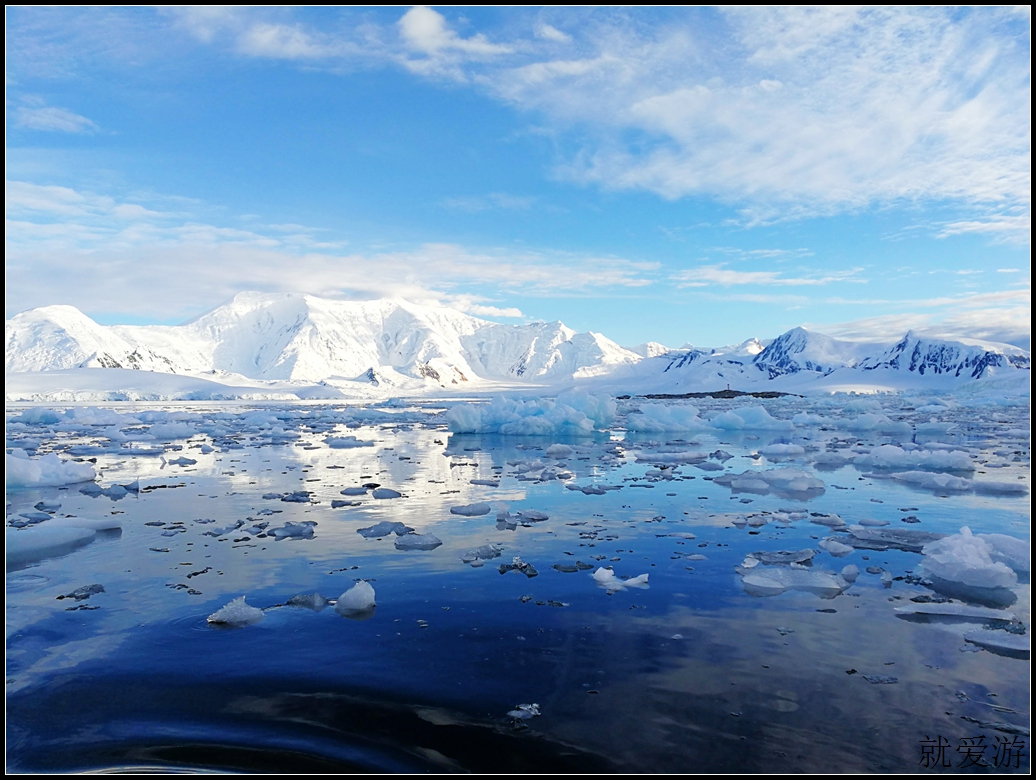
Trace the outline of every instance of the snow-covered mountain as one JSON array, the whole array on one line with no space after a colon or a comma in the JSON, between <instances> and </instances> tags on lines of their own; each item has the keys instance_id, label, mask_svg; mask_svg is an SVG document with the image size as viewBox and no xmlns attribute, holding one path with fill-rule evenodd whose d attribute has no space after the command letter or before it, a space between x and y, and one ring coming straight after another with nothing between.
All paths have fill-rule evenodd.
<instances>
[{"instance_id":1,"label":"snow-covered mountain","mask_svg":"<svg viewBox=\"0 0 1036 780\"><path fill-rule=\"evenodd\" d=\"M798 327L787 332L775 339L752 359L753 365L768 374L769 378L806 371L821 374L828 374L838 368L856 366L873 345L842 341Z\"/></svg>"},{"instance_id":2,"label":"snow-covered mountain","mask_svg":"<svg viewBox=\"0 0 1036 780\"><path fill-rule=\"evenodd\" d=\"M915 372L919 375L931 374L976 379L983 377L990 369L1011 367L1022 369L1030 369L1030 355L1022 349L1005 345L989 345L976 342L970 344L925 338L917 335L910 331L898 342L880 355L869 357L859 363L862 370L873 370L882 368Z\"/></svg>"},{"instance_id":3,"label":"snow-covered mountain","mask_svg":"<svg viewBox=\"0 0 1036 780\"><path fill-rule=\"evenodd\" d=\"M18 314L6 323L6 362L8 397L30 397L35 382L47 397L80 398L91 381L120 383L107 389L113 399L132 385L134 397L162 397L168 387L195 387L165 380L146 382L143 374L201 378L243 392L295 393L301 397L334 397L342 392L371 396L442 390L476 392L508 385L566 385L582 383L619 393L683 393L723 389L788 391L921 388L944 389L994 377L1025 385L1028 380L1029 353L1014 346L969 340L951 341L923 337L911 332L894 344L852 343L796 327L772 340L751 340L719 349L667 348L653 341L628 350L597 333L578 333L557 322L516 326L493 323L448 308L420 305L398 299L354 302L323 299L308 295L246 293L196 319L178 326L101 326L72 306L50 306ZM219 395L206 386L197 390L182 389L181 394Z\"/></svg>"},{"instance_id":4,"label":"snow-covered mountain","mask_svg":"<svg viewBox=\"0 0 1036 780\"><path fill-rule=\"evenodd\" d=\"M633 374L614 384L634 392L680 393L717 390L726 387L736 390L769 389L796 392L808 390L897 390L915 386L942 390L979 379L1016 376L1028 380L1029 352L1010 345L970 340L966 343L921 337L911 332L894 345L839 340L800 328L795 328L768 342L752 339L740 345L711 350L687 347L642 360Z\"/></svg>"},{"instance_id":5,"label":"snow-covered mountain","mask_svg":"<svg viewBox=\"0 0 1036 780\"><path fill-rule=\"evenodd\" d=\"M340 381L352 380L393 386L412 384L454 386L479 380L549 382L596 376L620 365L637 363L641 358L597 333L577 333L558 322L511 326L481 320L449 308L418 305L402 300L340 301L299 294L270 294L246 292L203 316L179 326L100 326L72 306L50 306L18 314L6 323L6 372L33 372L92 367L140 369L166 373L231 375L255 380Z\"/></svg>"}]
</instances>

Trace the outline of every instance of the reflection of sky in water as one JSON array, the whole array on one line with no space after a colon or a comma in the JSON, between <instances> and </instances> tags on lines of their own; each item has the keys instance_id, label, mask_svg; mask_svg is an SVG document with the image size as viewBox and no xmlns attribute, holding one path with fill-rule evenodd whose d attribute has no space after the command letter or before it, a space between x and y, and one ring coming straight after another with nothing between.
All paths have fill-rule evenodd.
<instances>
[{"instance_id":1,"label":"reflection of sky in water","mask_svg":"<svg viewBox=\"0 0 1036 780\"><path fill-rule=\"evenodd\" d=\"M113 501L55 488L10 492L8 515L28 510L41 498L58 498L62 513L89 517L119 512L125 527L67 555L7 573L8 691L11 721L20 736L8 758L39 757L69 724L64 714L36 727L41 691L73 690L99 721L82 740L119 742L115 700L186 740L183 723L204 720L230 743L241 739L220 711L221 695L271 703L284 691L320 690L439 708L491 729L509 729L504 713L521 702L539 702L543 715L530 722L530 732L604 757L614 767L654 771L902 770L917 763L919 739L937 733L955 741L981 728L965 720L1028 723L1029 662L982 652L960 652L965 626L897 620L892 608L927 589L897 581L889 591L866 572L847 593L828 601L794 591L766 599L747 597L733 568L751 551L813 547L831 531L806 520L735 529L731 520L749 513L795 509L890 521L890 526L953 533L962 525L1029 538L1029 498L974 495L942 497L846 468L813 471L806 456L772 460L751 455L773 441L819 447L848 431L678 433L627 437L625 459L601 460L615 434L565 441L576 450L561 462L576 484L623 485L598 496L565 489L563 481L520 481L510 461L543 460L550 440L454 435L425 424L301 427L284 424L302 436L287 444L227 449L201 454L198 438L166 456L197 459L195 466L171 466L159 458L96 454L101 486L140 479L142 487L175 484ZM674 479L645 480L651 453L720 448L735 456L723 464L727 472L788 466L805 469L823 479L826 490L812 497L735 492L708 479L721 473L681 464ZM241 630L215 631L204 617L243 593L253 606L270 607L302 592L336 598L359 577L373 581L379 607L367 621L344 620L332 610L270 609L262 623ZM995 480L1029 479L1028 442L997 438L973 420L943 441L975 447L980 459L1008 465L988 472ZM316 521L314 539L282 540L202 535L248 517L272 523ZM848 563L885 568L897 576L916 571L921 556L898 551L857 551L842 559L819 553L813 567L837 571ZM607 593L584 571L562 573L551 566L578 561L612 566L622 577L650 573L650 589ZM444 543L434 551L398 551L393 536L368 540L355 532L384 520L403 523ZM360 507L330 508L342 489L367 482L398 489L405 498L380 501L362 495ZM55 597L96 581L106 589L83 603L100 609L71 611ZM465 552L488 543L503 545L502 556L475 569L459 560ZM545 511L550 520L497 528L496 511ZM375 447L331 450L322 441L330 434L377 442ZM539 577L497 572L516 555L537 566ZM261 495L310 490L314 504L262 500ZM490 502L489 516L451 516L451 505ZM996 410L1005 427L1027 427L1027 411ZM214 699L186 705L174 693L200 687ZM1029 622L1029 587L1022 585L1013 612ZM314 736L294 735L300 750L321 751ZM852 434L868 446L895 441L891 436ZM870 685L862 675L895 675L895 685ZM114 688L138 691L138 699L106 698ZM798 401L773 414L783 417L807 407ZM503 474L498 488L470 483ZM989 454L1024 449L1023 461ZM62 446L87 441L83 436L62 435ZM161 535L179 521L186 533ZM906 514L922 523L902 525Z\"/></svg>"}]
</instances>

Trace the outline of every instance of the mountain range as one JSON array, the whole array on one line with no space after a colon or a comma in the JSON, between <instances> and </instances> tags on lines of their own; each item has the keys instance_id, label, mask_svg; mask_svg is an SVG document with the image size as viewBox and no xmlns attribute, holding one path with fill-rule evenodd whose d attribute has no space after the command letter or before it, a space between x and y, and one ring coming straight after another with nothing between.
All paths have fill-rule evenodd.
<instances>
[{"instance_id":1,"label":"mountain range","mask_svg":"<svg viewBox=\"0 0 1036 780\"><path fill-rule=\"evenodd\" d=\"M388 395L450 391L477 392L508 386L596 385L613 391L658 392L733 389L839 388L856 385L893 389L924 385L944 387L996 377L1028 377L1029 352L1006 344L939 340L908 333L893 344L843 341L797 327L767 342L754 339L721 349L669 348L653 342L626 349L597 332L577 333L560 322L505 325L483 320L446 307L420 305L400 299L341 301L301 294L242 292L226 304L178 326L101 326L72 306L56 305L26 311L7 320L5 354L8 401L26 395L11 388L52 387L61 377L74 376L76 388L96 384L99 392L132 378L138 386L145 372L201 379L223 386L287 389L315 385L328 388L328 394Z\"/></svg>"}]
</instances>

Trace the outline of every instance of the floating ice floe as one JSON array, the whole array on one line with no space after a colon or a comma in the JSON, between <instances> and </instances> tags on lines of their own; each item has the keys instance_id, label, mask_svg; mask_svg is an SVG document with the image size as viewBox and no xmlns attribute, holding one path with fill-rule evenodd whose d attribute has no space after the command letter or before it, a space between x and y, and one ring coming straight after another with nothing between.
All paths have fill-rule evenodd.
<instances>
[{"instance_id":1,"label":"floating ice floe","mask_svg":"<svg viewBox=\"0 0 1036 780\"><path fill-rule=\"evenodd\" d=\"M823 539L817 545L835 557L844 557L854 552L855 548L845 544L835 539Z\"/></svg>"},{"instance_id":2,"label":"floating ice floe","mask_svg":"<svg viewBox=\"0 0 1036 780\"><path fill-rule=\"evenodd\" d=\"M374 609L376 605L374 588L367 581L360 581L340 595L335 605L335 611L341 615L348 615L365 612Z\"/></svg>"},{"instance_id":3,"label":"floating ice floe","mask_svg":"<svg viewBox=\"0 0 1036 780\"><path fill-rule=\"evenodd\" d=\"M851 455L843 455L839 453L831 452L825 452L815 455L812 461L815 467L827 469L835 469L840 468L854 461L855 456Z\"/></svg>"},{"instance_id":4,"label":"floating ice floe","mask_svg":"<svg viewBox=\"0 0 1036 780\"><path fill-rule=\"evenodd\" d=\"M637 455L635 460L639 463L649 463L657 465L696 464L701 464L709 458L709 454L703 451L680 451L676 452L642 453Z\"/></svg>"},{"instance_id":5,"label":"floating ice floe","mask_svg":"<svg viewBox=\"0 0 1036 780\"><path fill-rule=\"evenodd\" d=\"M325 443L331 448L338 449L342 449L368 447L374 447L374 441L365 441L357 439L355 436L346 436L344 437L328 437L324 439Z\"/></svg>"},{"instance_id":6,"label":"floating ice floe","mask_svg":"<svg viewBox=\"0 0 1036 780\"><path fill-rule=\"evenodd\" d=\"M894 421L885 415L866 413L850 421L841 423L841 427L851 431L870 432L897 435L908 435L912 433L912 428L910 424L904 421Z\"/></svg>"},{"instance_id":7,"label":"floating ice floe","mask_svg":"<svg viewBox=\"0 0 1036 780\"><path fill-rule=\"evenodd\" d=\"M356 532L365 538L381 538L394 533L398 536L401 536L412 533L414 529L399 522L382 521L372 526L358 529Z\"/></svg>"},{"instance_id":8,"label":"floating ice floe","mask_svg":"<svg viewBox=\"0 0 1036 780\"><path fill-rule=\"evenodd\" d=\"M240 627L257 623L265 617L263 610L249 606L245 601L245 595L230 602L207 618L207 623L231 627Z\"/></svg>"},{"instance_id":9,"label":"floating ice floe","mask_svg":"<svg viewBox=\"0 0 1036 780\"><path fill-rule=\"evenodd\" d=\"M524 435L547 436L551 435L590 436L595 429L602 430L612 423L616 408L614 401L606 395L591 396L581 389L560 394L556 400L542 399L524 401L502 397L495 398L488 404L462 404L452 407L445 415L450 430L455 433L497 433L505 435Z\"/></svg>"},{"instance_id":10,"label":"floating ice floe","mask_svg":"<svg viewBox=\"0 0 1036 780\"><path fill-rule=\"evenodd\" d=\"M560 444L553 444L547 448L544 454L547 457L557 459L562 459L569 458L575 451L571 446Z\"/></svg>"},{"instance_id":11,"label":"floating ice floe","mask_svg":"<svg viewBox=\"0 0 1036 780\"><path fill-rule=\"evenodd\" d=\"M153 424L148 431L148 434L156 440L163 440L184 439L192 437L198 433L197 429L193 426L182 422L163 423Z\"/></svg>"},{"instance_id":12,"label":"floating ice floe","mask_svg":"<svg viewBox=\"0 0 1036 780\"><path fill-rule=\"evenodd\" d=\"M742 407L722 413L713 418L709 423L712 427L724 430L744 430L748 429L759 430L792 431L796 428L792 421L773 418L763 406L752 406L750 407Z\"/></svg>"},{"instance_id":13,"label":"floating ice floe","mask_svg":"<svg viewBox=\"0 0 1036 780\"><path fill-rule=\"evenodd\" d=\"M394 544L396 549L405 551L416 550L421 550L423 551L432 550L442 545L442 541L437 537L431 534L425 534L409 533L398 537Z\"/></svg>"},{"instance_id":14,"label":"floating ice floe","mask_svg":"<svg viewBox=\"0 0 1036 780\"><path fill-rule=\"evenodd\" d=\"M493 559L500 556L504 548L502 544L486 544L465 553L461 558L462 562L470 564L476 567L484 565L484 561Z\"/></svg>"},{"instance_id":15,"label":"floating ice floe","mask_svg":"<svg viewBox=\"0 0 1036 780\"><path fill-rule=\"evenodd\" d=\"M781 468L759 471L748 470L739 474L727 473L714 479L714 483L730 487L732 491L764 494L772 491L780 493L800 494L812 497L824 492L825 486L823 481L800 469L792 468Z\"/></svg>"},{"instance_id":16,"label":"floating ice floe","mask_svg":"<svg viewBox=\"0 0 1036 780\"><path fill-rule=\"evenodd\" d=\"M1001 621L1007 623L1015 621L1015 614L1011 612L980 606L950 602L914 603L895 608L894 613L898 616L906 618L932 618L952 622L978 622Z\"/></svg>"},{"instance_id":17,"label":"floating ice floe","mask_svg":"<svg viewBox=\"0 0 1036 780\"><path fill-rule=\"evenodd\" d=\"M1029 635L1025 634L1019 635L1000 630L976 629L963 634L965 641L998 654L1029 660L1031 640Z\"/></svg>"},{"instance_id":18,"label":"floating ice floe","mask_svg":"<svg viewBox=\"0 0 1036 780\"><path fill-rule=\"evenodd\" d=\"M480 516L489 514L492 508L488 503L480 502L475 504L454 506L450 510L451 514L463 516Z\"/></svg>"},{"instance_id":19,"label":"floating ice floe","mask_svg":"<svg viewBox=\"0 0 1036 780\"><path fill-rule=\"evenodd\" d=\"M6 561L8 566L18 566L65 554L89 543L96 537L96 530L89 528L52 525L48 523L21 529L8 529L5 535Z\"/></svg>"},{"instance_id":20,"label":"floating ice floe","mask_svg":"<svg viewBox=\"0 0 1036 780\"><path fill-rule=\"evenodd\" d=\"M960 450L948 451L907 450L896 445L886 444L872 449L869 454L856 455L855 463L858 467L902 471L959 471L970 472L976 469L969 453Z\"/></svg>"},{"instance_id":21,"label":"floating ice floe","mask_svg":"<svg viewBox=\"0 0 1036 780\"><path fill-rule=\"evenodd\" d=\"M611 568L602 567L595 570L591 576L598 585L604 588L609 592L620 591L629 588L647 589L649 586L648 582L649 574L644 574L624 580L618 577Z\"/></svg>"},{"instance_id":22,"label":"floating ice floe","mask_svg":"<svg viewBox=\"0 0 1036 780\"><path fill-rule=\"evenodd\" d=\"M942 539L946 535L933 532L896 528L870 528L856 524L848 526L849 535L844 539L847 543L859 549L885 550L891 548L912 552L921 552L924 546Z\"/></svg>"},{"instance_id":23,"label":"floating ice floe","mask_svg":"<svg viewBox=\"0 0 1036 780\"><path fill-rule=\"evenodd\" d=\"M314 521L301 521L297 522L287 521L283 527L271 529L266 533L279 541L283 539L310 539L314 537L315 526L318 524Z\"/></svg>"},{"instance_id":24,"label":"floating ice floe","mask_svg":"<svg viewBox=\"0 0 1036 780\"><path fill-rule=\"evenodd\" d=\"M362 487L349 487L340 491L340 494L348 496L353 496L366 495L368 488Z\"/></svg>"},{"instance_id":25,"label":"floating ice floe","mask_svg":"<svg viewBox=\"0 0 1036 780\"><path fill-rule=\"evenodd\" d=\"M166 465L170 465L183 467L196 464L197 460L181 456L173 459L162 458L162 462Z\"/></svg>"},{"instance_id":26,"label":"floating ice floe","mask_svg":"<svg viewBox=\"0 0 1036 780\"><path fill-rule=\"evenodd\" d=\"M377 488L372 491L372 497L375 499L393 499L402 497L401 493L393 489L387 488Z\"/></svg>"},{"instance_id":27,"label":"floating ice floe","mask_svg":"<svg viewBox=\"0 0 1036 780\"><path fill-rule=\"evenodd\" d=\"M8 489L27 488L50 486L59 486L92 481L97 475L91 464L63 461L55 454L51 453L38 458L30 458L23 449L15 448L5 456L5 476Z\"/></svg>"},{"instance_id":28,"label":"floating ice floe","mask_svg":"<svg viewBox=\"0 0 1036 780\"><path fill-rule=\"evenodd\" d=\"M517 571L525 575L530 578L538 576L538 572L533 564L524 561L518 556L514 556L510 564L500 564L499 569L500 574L505 574L511 571Z\"/></svg>"},{"instance_id":29,"label":"floating ice floe","mask_svg":"<svg viewBox=\"0 0 1036 780\"><path fill-rule=\"evenodd\" d=\"M788 590L798 590L812 593L822 598L828 599L836 597L850 587L850 583L840 575L825 571L798 566L757 566L742 574L742 584L747 594L754 596L769 596L778 595Z\"/></svg>"},{"instance_id":30,"label":"floating ice floe","mask_svg":"<svg viewBox=\"0 0 1036 780\"><path fill-rule=\"evenodd\" d=\"M925 545L922 551L924 555L922 565L927 575L936 580L982 589L1010 588L1017 584L1017 574L1003 562L992 558L993 547L985 540L973 535L966 525L959 533Z\"/></svg>"},{"instance_id":31,"label":"floating ice floe","mask_svg":"<svg viewBox=\"0 0 1036 780\"><path fill-rule=\"evenodd\" d=\"M763 455L770 457L793 457L805 454L805 448L799 445L780 443L776 443L759 448L758 452Z\"/></svg>"},{"instance_id":32,"label":"floating ice floe","mask_svg":"<svg viewBox=\"0 0 1036 780\"><path fill-rule=\"evenodd\" d=\"M649 433L695 431L709 430L709 425L699 417L699 411L696 407L688 405L642 404L639 411L627 414L626 428L631 431Z\"/></svg>"}]
</instances>

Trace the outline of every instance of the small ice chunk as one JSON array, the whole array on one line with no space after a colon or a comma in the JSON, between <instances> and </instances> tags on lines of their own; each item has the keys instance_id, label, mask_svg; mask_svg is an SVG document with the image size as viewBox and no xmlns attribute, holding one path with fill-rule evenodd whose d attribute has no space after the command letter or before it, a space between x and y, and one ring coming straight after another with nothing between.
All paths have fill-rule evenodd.
<instances>
[{"instance_id":1,"label":"small ice chunk","mask_svg":"<svg viewBox=\"0 0 1036 780\"><path fill-rule=\"evenodd\" d=\"M297 594L287 601L288 606L294 606L317 611L321 610L330 602L318 593L312 594Z\"/></svg>"},{"instance_id":2,"label":"small ice chunk","mask_svg":"<svg viewBox=\"0 0 1036 780\"><path fill-rule=\"evenodd\" d=\"M546 457L557 459L564 459L569 457L574 453L574 449L570 446L562 444L553 444L548 447L544 453Z\"/></svg>"},{"instance_id":3,"label":"small ice chunk","mask_svg":"<svg viewBox=\"0 0 1036 780\"><path fill-rule=\"evenodd\" d=\"M850 584L855 582L859 576L860 573L858 567L852 564L848 564L841 570L840 574L843 579Z\"/></svg>"},{"instance_id":4,"label":"small ice chunk","mask_svg":"<svg viewBox=\"0 0 1036 780\"><path fill-rule=\"evenodd\" d=\"M488 503L480 502L475 504L454 506L450 510L451 514L465 516L479 516L489 514L492 508Z\"/></svg>"},{"instance_id":5,"label":"small ice chunk","mask_svg":"<svg viewBox=\"0 0 1036 780\"><path fill-rule=\"evenodd\" d=\"M539 705L535 703L528 704L524 703L518 705L515 709L508 712L507 715L510 717L521 720L527 720L540 715Z\"/></svg>"},{"instance_id":6,"label":"small ice chunk","mask_svg":"<svg viewBox=\"0 0 1036 780\"><path fill-rule=\"evenodd\" d=\"M648 574L644 574L625 580L620 579L611 568L600 567L591 575L596 583L610 592L624 590L629 587L640 588L648 588Z\"/></svg>"},{"instance_id":7,"label":"small ice chunk","mask_svg":"<svg viewBox=\"0 0 1036 780\"><path fill-rule=\"evenodd\" d=\"M542 511L530 509L520 510L517 514L521 519L536 522L540 522L549 519L548 515Z\"/></svg>"},{"instance_id":8,"label":"small ice chunk","mask_svg":"<svg viewBox=\"0 0 1036 780\"><path fill-rule=\"evenodd\" d=\"M402 497L401 493L395 490L387 488L377 488L372 491L372 497L375 499L393 499Z\"/></svg>"},{"instance_id":9,"label":"small ice chunk","mask_svg":"<svg viewBox=\"0 0 1036 780\"><path fill-rule=\"evenodd\" d=\"M891 525L889 521L870 518L864 518L859 521L859 525L867 527L882 527Z\"/></svg>"},{"instance_id":10,"label":"small ice chunk","mask_svg":"<svg viewBox=\"0 0 1036 780\"><path fill-rule=\"evenodd\" d=\"M431 534L423 534L411 533L397 537L394 545L396 549L405 551L412 550L431 550L441 546L442 542L439 538Z\"/></svg>"},{"instance_id":11,"label":"small ice chunk","mask_svg":"<svg viewBox=\"0 0 1036 780\"><path fill-rule=\"evenodd\" d=\"M365 495L368 489L364 487L348 487L339 492L343 495L350 496L354 496Z\"/></svg>"},{"instance_id":12,"label":"small ice chunk","mask_svg":"<svg viewBox=\"0 0 1036 780\"><path fill-rule=\"evenodd\" d=\"M499 487L499 479L494 479L477 478L470 480L470 484L484 486L495 487Z\"/></svg>"},{"instance_id":13,"label":"small ice chunk","mask_svg":"<svg viewBox=\"0 0 1036 780\"><path fill-rule=\"evenodd\" d=\"M342 616L370 610L376 606L374 588L367 581L360 581L339 596L335 606L335 611Z\"/></svg>"},{"instance_id":14,"label":"small ice chunk","mask_svg":"<svg viewBox=\"0 0 1036 780\"><path fill-rule=\"evenodd\" d=\"M245 601L245 596L241 596L227 604L207 618L208 624L239 627L257 623L265 617L263 610L249 606Z\"/></svg>"}]
</instances>

